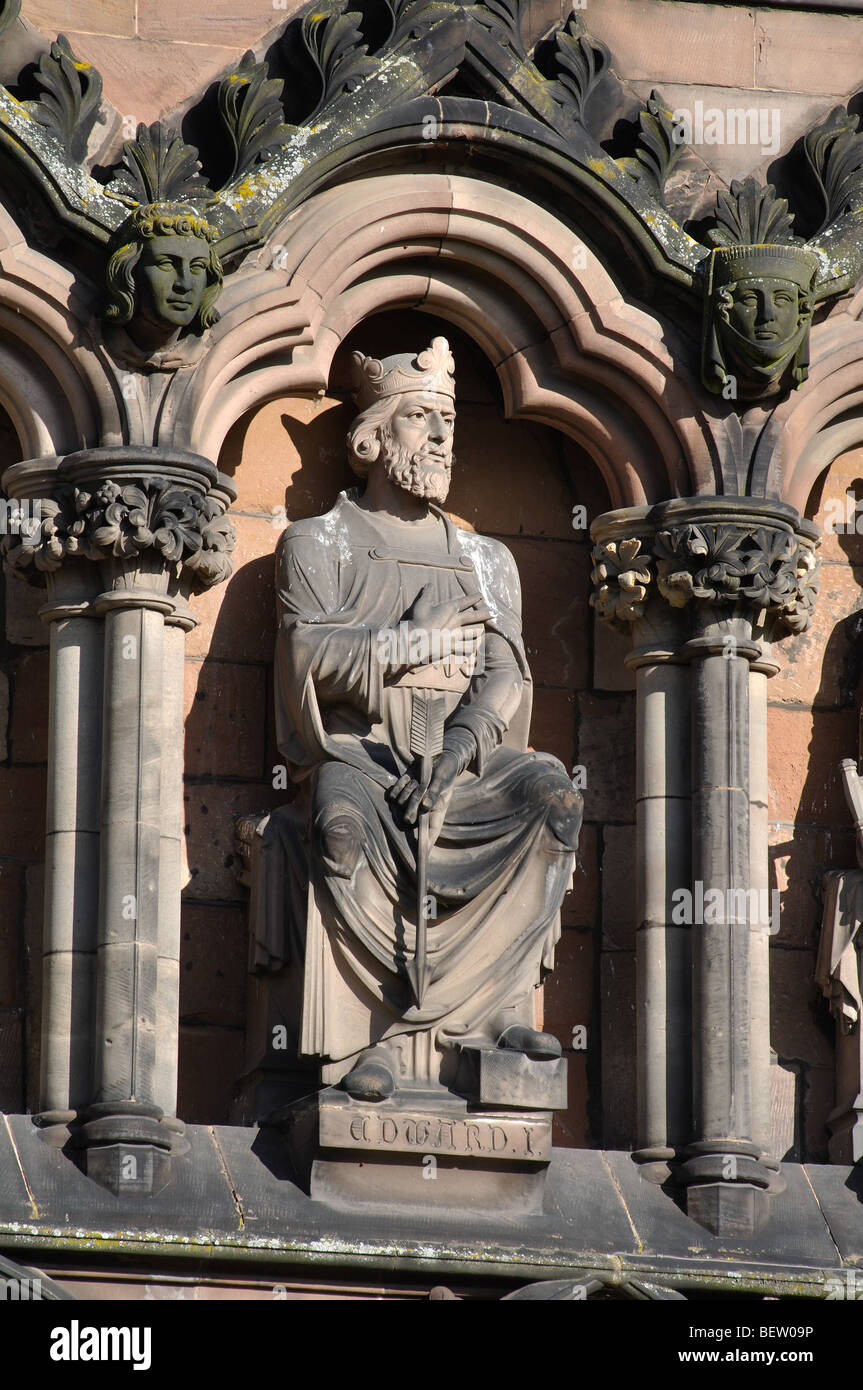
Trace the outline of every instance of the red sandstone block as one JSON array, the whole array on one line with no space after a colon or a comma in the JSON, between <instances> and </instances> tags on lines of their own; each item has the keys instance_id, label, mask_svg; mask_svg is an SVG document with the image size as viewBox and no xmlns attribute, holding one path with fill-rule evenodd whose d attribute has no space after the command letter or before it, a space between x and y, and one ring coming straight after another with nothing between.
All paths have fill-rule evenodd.
<instances>
[{"instance_id":1,"label":"red sandstone block","mask_svg":"<svg viewBox=\"0 0 863 1390\"><path fill-rule=\"evenodd\" d=\"M575 1148L590 1147L590 1138L588 1124L588 1105L589 1095L587 1061L585 1053L567 1053L568 1067L567 1079L568 1105L566 1112L553 1112L553 1144L558 1147Z\"/></svg>"},{"instance_id":2,"label":"red sandstone block","mask_svg":"<svg viewBox=\"0 0 863 1390\"><path fill-rule=\"evenodd\" d=\"M539 752L550 753L559 758L570 774L574 761L574 726L575 696L571 691L552 689L535 689L530 730L530 745Z\"/></svg>"},{"instance_id":3,"label":"red sandstone block","mask_svg":"<svg viewBox=\"0 0 863 1390\"><path fill-rule=\"evenodd\" d=\"M187 636L186 655L191 656L269 662L273 659L276 625L274 581L275 563L274 554L279 531L264 518L232 514L238 543L233 554L234 573L227 581L192 599L191 605L200 625Z\"/></svg>"},{"instance_id":4,"label":"red sandstone block","mask_svg":"<svg viewBox=\"0 0 863 1390\"><path fill-rule=\"evenodd\" d=\"M101 35L130 36L135 35L135 20L137 0L26 0L25 18L38 27L46 38L54 39L59 32L67 33L70 28Z\"/></svg>"},{"instance_id":5,"label":"red sandstone block","mask_svg":"<svg viewBox=\"0 0 863 1390\"><path fill-rule=\"evenodd\" d=\"M603 830L602 887L602 919L603 949L634 950L637 923L636 886L636 829L635 825L619 826L606 825Z\"/></svg>"},{"instance_id":6,"label":"red sandstone block","mask_svg":"<svg viewBox=\"0 0 863 1390\"><path fill-rule=\"evenodd\" d=\"M572 539L572 489L561 461L561 451L550 429L528 422L506 421L498 407L469 405L459 408L455 434L455 461L448 507L469 521L477 531L506 537L521 535Z\"/></svg>"},{"instance_id":7,"label":"red sandstone block","mask_svg":"<svg viewBox=\"0 0 863 1390\"><path fill-rule=\"evenodd\" d=\"M636 1068L635 957L632 951L603 952L601 960L601 1053L602 1065L603 1133L595 1139L607 1149L630 1149L635 1146L637 1119Z\"/></svg>"},{"instance_id":8,"label":"red sandstone block","mask_svg":"<svg viewBox=\"0 0 863 1390\"><path fill-rule=\"evenodd\" d=\"M229 1112L235 1080L243 1071L243 1034L241 1029L181 1025L179 1037L178 1116L187 1123L208 1124L223 1124L229 1122Z\"/></svg>"},{"instance_id":9,"label":"red sandstone block","mask_svg":"<svg viewBox=\"0 0 863 1390\"><path fill-rule=\"evenodd\" d=\"M19 943L22 879L22 865L13 860L0 860L0 1009L18 1007L22 1005L18 975Z\"/></svg>"},{"instance_id":10,"label":"red sandstone block","mask_svg":"<svg viewBox=\"0 0 863 1390\"><path fill-rule=\"evenodd\" d=\"M783 946L794 946L815 949L820 931L823 905L822 885L825 872L834 869L848 869L856 866L854 831L850 825L842 827L806 827L772 823L769 830L770 850L770 888L780 892L779 931L771 940Z\"/></svg>"},{"instance_id":11,"label":"red sandstone block","mask_svg":"<svg viewBox=\"0 0 863 1390\"><path fill-rule=\"evenodd\" d=\"M512 537L506 542L515 559L521 578L524 638L528 660L534 681L539 685L560 686L568 690L584 688L590 684L587 634L591 613L588 601L591 565L587 548L569 541L540 541Z\"/></svg>"},{"instance_id":12,"label":"red sandstone block","mask_svg":"<svg viewBox=\"0 0 863 1390\"><path fill-rule=\"evenodd\" d=\"M205 87L235 64L241 54L236 45L219 47L209 45L174 42L163 42L107 36L71 28L66 32L76 56L93 64L102 75L105 98L124 120L128 117L133 126L141 122L149 124ZM174 5L175 26L182 23Z\"/></svg>"},{"instance_id":13,"label":"red sandstone block","mask_svg":"<svg viewBox=\"0 0 863 1390\"><path fill-rule=\"evenodd\" d=\"M287 522L328 511L341 490L357 482L346 460L345 435L354 412L336 397L289 397L267 403L250 416L243 417L231 430L222 449L219 466L233 478L239 493L231 512L262 512L271 516L284 509Z\"/></svg>"},{"instance_id":14,"label":"red sandstone block","mask_svg":"<svg viewBox=\"0 0 863 1390\"><path fill-rule=\"evenodd\" d=\"M839 766L842 758L857 756L857 711L793 710L771 706L768 710L768 750L769 816L771 821L777 821L842 826L848 824L848 814L842 788Z\"/></svg>"},{"instance_id":15,"label":"red sandstone block","mask_svg":"<svg viewBox=\"0 0 863 1390\"><path fill-rule=\"evenodd\" d=\"M42 767L30 768L0 768L0 852L3 856L24 859L41 859L44 855L46 782L46 769Z\"/></svg>"},{"instance_id":16,"label":"red sandstone block","mask_svg":"<svg viewBox=\"0 0 863 1390\"><path fill-rule=\"evenodd\" d=\"M25 1109L22 1040L22 1019L19 1010L0 1010L0 1111L20 1113Z\"/></svg>"},{"instance_id":17,"label":"red sandstone block","mask_svg":"<svg viewBox=\"0 0 863 1390\"><path fill-rule=\"evenodd\" d=\"M815 952L777 947L770 951L771 1015L771 1046L784 1059L799 1060L826 1067L832 1065L834 1024L827 1002L814 980Z\"/></svg>"},{"instance_id":18,"label":"red sandstone block","mask_svg":"<svg viewBox=\"0 0 863 1390\"><path fill-rule=\"evenodd\" d=\"M821 564L819 579L819 593L809 629L778 644L774 649L783 667L768 683L768 697L773 702L785 701L823 707L847 706L859 703L859 665L858 654L863 634L863 565L852 566L846 561L829 561Z\"/></svg>"},{"instance_id":19,"label":"red sandstone block","mask_svg":"<svg viewBox=\"0 0 863 1390\"><path fill-rule=\"evenodd\" d=\"M143 38L195 44L216 44L234 47L240 52L275 27L283 25L292 15L302 9L304 0L288 0L277 8L268 0L242 4L239 0L185 0L180 14L175 0L145 0L138 8L138 33Z\"/></svg>"},{"instance_id":20,"label":"red sandstone block","mask_svg":"<svg viewBox=\"0 0 863 1390\"><path fill-rule=\"evenodd\" d=\"M594 928L596 923L600 880L597 849L597 826L588 823L581 826L576 868L571 891L564 897L561 918L564 925Z\"/></svg>"},{"instance_id":21,"label":"red sandstone block","mask_svg":"<svg viewBox=\"0 0 863 1390\"><path fill-rule=\"evenodd\" d=\"M204 905L186 901L182 910L180 977L180 1016L187 1024L193 1020L220 1025L243 1025L245 1020L248 950L248 926L246 908Z\"/></svg>"},{"instance_id":22,"label":"red sandstone block","mask_svg":"<svg viewBox=\"0 0 863 1390\"><path fill-rule=\"evenodd\" d=\"M635 715L634 696L627 694L601 698L589 693L582 693L578 695L579 719L576 759L585 768L586 784L584 791L586 820L635 822Z\"/></svg>"},{"instance_id":23,"label":"red sandstone block","mask_svg":"<svg viewBox=\"0 0 863 1390\"><path fill-rule=\"evenodd\" d=\"M286 792L273 790L270 781L227 785L187 783L184 788L184 824L190 879L183 896L189 900L234 901L244 898L244 890L239 887L236 877L236 850L234 832L234 816L265 810L287 801Z\"/></svg>"},{"instance_id":24,"label":"red sandstone block","mask_svg":"<svg viewBox=\"0 0 863 1390\"><path fill-rule=\"evenodd\" d=\"M264 775L267 701L270 674L261 666L246 666L225 662L203 662L188 660L185 664L185 776L213 776L254 780Z\"/></svg>"},{"instance_id":25,"label":"red sandstone block","mask_svg":"<svg viewBox=\"0 0 863 1390\"><path fill-rule=\"evenodd\" d=\"M863 564L863 448L855 448L841 455L834 461L813 490L806 514L821 528L822 538L817 553L823 560L837 560L845 564Z\"/></svg>"},{"instance_id":26,"label":"red sandstone block","mask_svg":"<svg viewBox=\"0 0 863 1390\"><path fill-rule=\"evenodd\" d=\"M594 988L594 941L591 932L564 929L555 951L555 971L544 983L544 1027L558 1038L566 1049L573 1049L573 1028L584 1026L587 1030L587 1043L598 1042L598 1033L594 1036L593 1000Z\"/></svg>"},{"instance_id":27,"label":"red sandstone block","mask_svg":"<svg viewBox=\"0 0 863 1390\"><path fill-rule=\"evenodd\" d=\"M798 92L836 95L855 91L860 83L860 48L863 41L863 18L792 9L779 11L760 9L757 11L754 85L758 88L772 88Z\"/></svg>"},{"instance_id":28,"label":"red sandstone block","mask_svg":"<svg viewBox=\"0 0 863 1390\"><path fill-rule=\"evenodd\" d=\"M16 763L47 762L49 657L47 649L25 654L15 665L12 680L11 759Z\"/></svg>"},{"instance_id":29,"label":"red sandstone block","mask_svg":"<svg viewBox=\"0 0 863 1390\"><path fill-rule=\"evenodd\" d=\"M752 86L754 67L753 9L663 0L603 0L602 4L590 5L589 31L611 47L615 72L623 79L648 79L654 83L685 82L737 86Z\"/></svg>"}]
</instances>

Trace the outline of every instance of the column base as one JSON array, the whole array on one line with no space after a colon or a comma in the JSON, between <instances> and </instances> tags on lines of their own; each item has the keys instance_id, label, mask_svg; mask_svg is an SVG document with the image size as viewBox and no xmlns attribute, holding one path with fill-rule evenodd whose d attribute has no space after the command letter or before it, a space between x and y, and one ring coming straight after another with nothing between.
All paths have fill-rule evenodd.
<instances>
[{"instance_id":1,"label":"column base","mask_svg":"<svg viewBox=\"0 0 863 1390\"><path fill-rule=\"evenodd\" d=\"M774 1176L761 1161L761 1154L757 1147L745 1141L724 1140L720 1141L704 1141L688 1146L685 1159L676 1176L678 1184L685 1189L684 1202L687 1215L714 1234L729 1239L748 1240L766 1224L769 1213L769 1201L773 1188Z\"/></svg>"},{"instance_id":2,"label":"column base","mask_svg":"<svg viewBox=\"0 0 863 1390\"><path fill-rule=\"evenodd\" d=\"M113 1101L97 1103L80 1112L46 1112L32 1117L44 1142L66 1150L88 1177L118 1197L150 1197L161 1191L171 1180L173 1165L189 1148L181 1121L163 1115L159 1108L141 1103Z\"/></svg>"}]
</instances>

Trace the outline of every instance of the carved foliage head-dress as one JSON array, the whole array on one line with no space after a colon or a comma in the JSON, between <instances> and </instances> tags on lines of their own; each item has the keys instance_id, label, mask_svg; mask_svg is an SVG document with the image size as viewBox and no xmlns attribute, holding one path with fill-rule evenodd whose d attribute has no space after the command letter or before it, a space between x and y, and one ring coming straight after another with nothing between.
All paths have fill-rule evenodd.
<instances>
[{"instance_id":1,"label":"carved foliage head-dress","mask_svg":"<svg viewBox=\"0 0 863 1390\"><path fill-rule=\"evenodd\" d=\"M814 287L819 268L818 257L793 237L786 202L776 198L772 186L760 187L753 178L742 184L732 182L730 195L720 195L717 201L718 226L708 235L716 245L706 265L702 377L708 389L730 397L757 397L800 385L806 378L809 363L808 340L815 300Z\"/></svg>"}]
</instances>

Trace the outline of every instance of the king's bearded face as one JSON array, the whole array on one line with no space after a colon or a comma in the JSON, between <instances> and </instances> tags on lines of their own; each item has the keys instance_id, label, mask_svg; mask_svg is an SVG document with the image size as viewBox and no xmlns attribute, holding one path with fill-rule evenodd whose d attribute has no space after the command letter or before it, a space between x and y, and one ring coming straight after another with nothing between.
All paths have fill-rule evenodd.
<instances>
[{"instance_id":1,"label":"king's bearded face","mask_svg":"<svg viewBox=\"0 0 863 1390\"><path fill-rule=\"evenodd\" d=\"M418 393L401 395L389 421L379 427L380 459L388 479L400 488L416 497L441 504L445 501L449 490L453 457L453 438L455 411L452 398L441 394Z\"/></svg>"}]
</instances>

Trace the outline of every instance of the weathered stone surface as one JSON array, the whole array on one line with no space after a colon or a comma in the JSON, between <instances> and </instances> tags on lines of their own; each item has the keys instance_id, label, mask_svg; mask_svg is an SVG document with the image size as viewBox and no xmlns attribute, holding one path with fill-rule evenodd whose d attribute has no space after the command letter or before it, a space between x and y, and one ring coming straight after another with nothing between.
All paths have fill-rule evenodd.
<instances>
[{"instance_id":1,"label":"weathered stone surface","mask_svg":"<svg viewBox=\"0 0 863 1390\"><path fill-rule=\"evenodd\" d=\"M833 1065L823 1066L808 1066L804 1068L802 1104L803 1120L803 1139L805 1152L812 1155L811 1163L827 1163L829 1134L827 1120L835 1106L835 1075Z\"/></svg>"},{"instance_id":2,"label":"weathered stone surface","mask_svg":"<svg viewBox=\"0 0 863 1390\"><path fill-rule=\"evenodd\" d=\"M147 4L140 7L137 24L138 35L143 39L156 39L176 43L200 45L226 45L239 50L250 47L272 28L285 22L302 7L300 0L286 0L286 4L278 8L267 6L253 7L237 4L235 0L213 0L210 4L194 0L183 9L182 26L178 32L176 8L167 0L148 0Z\"/></svg>"},{"instance_id":3,"label":"weathered stone surface","mask_svg":"<svg viewBox=\"0 0 863 1390\"><path fill-rule=\"evenodd\" d=\"M329 396L287 397L262 405L253 415L242 417L227 436L220 459L219 468L233 478L239 491L235 510L273 515L278 520L279 509L284 507L287 522L319 514L339 491L356 481L344 458L344 436L350 421L350 409L339 398Z\"/></svg>"},{"instance_id":4,"label":"weathered stone surface","mask_svg":"<svg viewBox=\"0 0 863 1390\"><path fill-rule=\"evenodd\" d=\"M322 1093L318 1101L319 1141L323 1148L349 1149L380 1153L431 1153L469 1158L494 1158L500 1161L531 1162L548 1161L551 1151L550 1116L528 1112L516 1116L492 1111L474 1111L463 1106L446 1107L438 1114L433 1100L426 1100L419 1093L368 1104L354 1101L343 1092L332 1089Z\"/></svg>"},{"instance_id":5,"label":"weathered stone surface","mask_svg":"<svg viewBox=\"0 0 863 1390\"><path fill-rule=\"evenodd\" d=\"M833 1054L833 1022L824 999L814 981L815 961L814 952L777 948L771 951L771 1044L780 1057L790 1060L798 1060L825 1067L830 1065Z\"/></svg>"},{"instance_id":6,"label":"weathered stone surface","mask_svg":"<svg viewBox=\"0 0 863 1390\"><path fill-rule=\"evenodd\" d=\"M587 547L551 541L537 541L513 538L507 542L517 564L523 587L523 623L528 661L535 684L579 689L589 685L589 666L587 630L590 621L589 590L590 561ZM553 604L548 601L551 595L555 596Z\"/></svg>"},{"instance_id":7,"label":"weathered stone surface","mask_svg":"<svg viewBox=\"0 0 863 1390\"><path fill-rule=\"evenodd\" d=\"M630 691L635 689L635 672L624 664L624 658L632 649L633 643L631 635L618 633L605 622L594 621L594 644L593 685L595 690L610 691Z\"/></svg>"},{"instance_id":8,"label":"weathered stone surface","mask_svg":"<svg viewBox=\"0 0 863 1390\"><path fill-rule=\"evenodd\" d=\"M633 697L625 695L601 698L591 693L579 694L578 708L579 720L576 758L586 768L586 785L584 791L586 820L632 822L635 816L635 709Z\"/></svg>"},{"instance_id":9,"label":"weathered stone surface","mask_svg":"<svg viewBox=\"0 0 863 1390\"><path fill-rule=\"evenodd\" d=\"M762 9L757 11L754 80L753 85L758 88L792 90L826 95L853 90L859 85L860 71L856 59L863 34L863 17L856 15L836 15L813 11L786 10L778 14ZM812 62L812 52L818 52L818 62Z\"/></svg>"},{"instance_id":10,"label":"weathered stone surface","mask_svg":"<svg viewBox=\"0 0 863 1390\"><path fill-rule=\"evenodd\" d=\"M24 1109L24 1080L22 1034L22 1015L20 1009L8 1009L0 1008L0 1111L18 1111Z\"/></svg>"},{"instance_id":11,"label":"weathered stone surface","mask_svg":"<svg viewBox=\"0 0 863 1390\"><path fill-rule=\"evenodd\" d=\"M855 863L854 833L850 826L828 827L808 827L776 822L770 824L770 890L780 892L779 932L770 939L777 944L814 950L817 944L821 918L823 876L829 869L846 869Z\"/></svg>"},{"instance_id":12,"label":"weathered stone surface","mask_svg":"<svg viewBox=\"0 0 863 1390\"><path fill-rule=\"evenodd\" d=\"M180 1027L178 1111L189 1123L223 1123L227 1118L234 1078L240 1077L243 1065L243 1034L240 1028L222 1028L200 1025Z\"/></svg>"},{"instance_id":13,"label":"weathered stone surface","mask_svg":"<svg viewBox=\"0 0 863 1390\"><path fill-rule=\"evenodd\" d=\"M768 694L771 701L821 708L847 708L858 702L863 666L863 567L842 561L828 561L821 563L819 575L819 592L811 623L806 631L791 637L777 649L782 670L769 682Z\"/></svg>"},{"instance_id":14,"label":"weathered stone surface","mask_svg":"<svg viewBox=\"0 0 863 1390\"><path fill-rule=\"evenodd\" d=\"M600 881L597 846L598 842L597 828L589 824L582 827L579 844L579 849L572 889L565 897L562 909L562 920L565 925L593 928L597 925L597 915Z\"/></svg>"},{"instance_id":15,"label":"weathered stone surface","mask_svg":"<svg viewBox=\"0 0 863 1390\"><path fill-rule=\"evenodd\" d=\"M15 860L0 860L0 1009L8 1009L20 1006L18 973L19 939L23 869Z\"/></svg>"},{"instance_id":16,"label":"weathered stone surface","mask_svg":"<svg viewBox=\"0 0 863 1390\"><path fill-rule=\"evenodd\" d=\"M137 0L27 0L25 13L28 20L40 28L47 38L52 39L60 32L67 32L71 28L102 35L133 36L136 31Z\"/></svg>"},{"instance_id":17,"label":"weathered stone surface","mask_svg":"<svg viewBox=\"0 0 863 1390\"><path fill-rule=\"evenodd\" d=\"M49 660L47 651L39 651L27 655L17 662L14 673L14 700L11 725L11 756L14 763L46 762L48 755L48 694ZM0 720L3 713L3 693L8 698L8 684L4 677L0 687Z\"/></svg>"},{"instance_id":18,"label":"weathered stone surface","mask_svg":"<svg viewBox=\"0 0 863 1390\"><path fill-rule=\"evenodd\" d=\"M623 80L646 79L657 85L684 81L731 86L744 82L754 86L754 17L752 8L706 5L682 2L669 4L662 0L606 0L590 17L590 32L608 44L614 57L614 69Z\"/></svg>"},{"instance_id":19,"label":"weathered stone surface","mask_svg":"<svg viewBox=\"0 0 863 1390\"><path fill-rule=\"evenodd\" d=\"M854 710L822 711L793 710L771 706L768 710L768 778L770 791L769 820L809 824L842 826L848 823L839 769L841 758L855 755L857 744L857 718Z\"/></svg>"},{"instance_id":20,"label":"weathered stone surface","mask_svg":"<svg viewBox=\"0 0 863 1390\"><path fill-rule=\"evenodd\" d=\"M608 826L603 830L602 893L603 950L634 950L637 916L635 860L636 856L636 826Z\"/></svg>"},{"instance_id":21,"label":"weathered stone surface","mask_svg":"<svg viewBox=\"0 0 863 1390\"><path fill-rule=\"evenodd\" d=\"M571 1050L576 1027L585 1027L588 1048L595 1040L592 1035L594 978L594 939L591 933L566 928L555 950L555 970L544 986L544 1028L558 1038L570 1057L578 1057L586 1050L580 1046L576 1051Z\"/></svg>"},{"instance_id":22,"label":"weathered stone surface","mask_svg":"<svg viewBox=\"0 0 863 1390\"><path fill-rule=\"evenodd\" d=\"M180 1014L186 1023L229 1025L243 1026L245 1017L248 949L246 913L242 907L205 905L188 901L183 904L181 934L180 977Z\"/></svg>"},{"instance_id":23,"label":"weathered stone surface","mask_svg":"<svg viewBox=\"0 0 863 1390\"><path fill-rule=\"evenodd\" d=\"M255 810L268 809L285 801L284 791L275 791L270 782L219 784L187 784L184 790L184 807L187 853L190 877L186 892L188 899L215 901L235 901L237 894L235 858L234 817Z\"/></svg>"},{"instance_id":24,"label":"weathered stone surface","mask_svg":"<svg viewBox=\"0 0 863 1390\"><path fill-rule=\"evenodd\" d=\"M253 780L265 776L268 771L264 762L266 729L262 714L266 707L270 673L262 666L241 665L229 662L197 661L190 659L185 662L185 774L187 778L197 777Z\"/></svg>"},{"instance_id":25,"label":"weathered stone surface","mask_svg":"<svg viewBox=\"0 0 863 1390\"><path fill-rule=\"evenodd\" d=\"M530 730L530 745L536 749L553 754L559 758L568 771L572 771L574 762L575 695L572 691L535 687Z\"/></svg>"},{"instance_id":26,"label":"weathered stone surface","mask_svg":"<svg viewBox=\"0 0 863 1390\"><path fill-rule=\"evenodd\" d=\"M603 1144L632 1149L636 1142L636 1091L637 1073L632 1060L636 1056L635 973L635 952L612 951L603 953L601 959L600 994L603 1004L601 1019L601 1077Z\"/></svg>"},{"instance_id":27,"label":"weathered stone surface","mask_svg":"<svg viewBox=\"0 0 863 1390\"><path fill-rule=\"evenodd\" d=\"M191 607L200 624L187 637L187 655L202 658L208 656L229 660L271 662L275 633L275 609L272 594L274 554L279 532L266 517L232 513L231 517L237 534L237 543L233 555L234 574L227 584L192 597Z\"/></svg>"},{"instance_id":28,"label":"weathered stone surface","mask_svg":"<svg viewBox=\"0 0 863 1390\"><path fill-rule=\"evenodd\" d=\"M5 592L5 629L7 640L11 643L28 646L48 646L48 627L38 618L38 609L47 601L44 589L32 586L17 576L8 573L4 576Z\"/></svg>"},{"instance_id":29,"label":"weathered stone surface","mask_svg":"<svg viewBox=\"0 0 863 1390\"><path fill-rule=\"evenodd\" d=\"M201 89L233 64L238 56L235 48L208 44L169 43L140 38L132 45L124 38L87 32L74 28L66 31L76 56L93 64L103 76L104 96L125 120L128 115L133 123L151 123L186 98L189 93Z\"/></svg>"}]
</instances>

